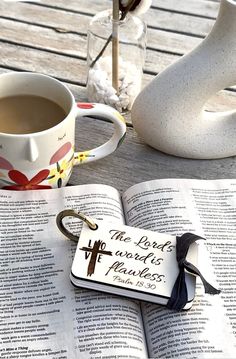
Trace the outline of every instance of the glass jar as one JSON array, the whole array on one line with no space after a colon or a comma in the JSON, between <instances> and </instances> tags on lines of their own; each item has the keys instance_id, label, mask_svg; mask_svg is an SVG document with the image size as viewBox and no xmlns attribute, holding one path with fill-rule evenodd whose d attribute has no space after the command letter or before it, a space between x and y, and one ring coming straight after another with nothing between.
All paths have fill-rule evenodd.
<instances>
[{"instance_id":1,"label":"glass jar","mask_svg":"<svg viewBox=\"0 0 236 359\"><path fill-rule=\"evenodd\" d=\"M107 10L99 13L91 20L88 31L87 44L87 64L88 68L87 85L87 95L90 102L95 102L107 104L116 108L119 112L124 114L130 110L135 98L141 90L141 83L145 58L146 42L146 24L139 18L128 13L124 20L116 22L118 26L118 70L117 74L118 80L116 90L112 85L112 27L114 29L111 11Z\"/></svg>"}]
</instances>

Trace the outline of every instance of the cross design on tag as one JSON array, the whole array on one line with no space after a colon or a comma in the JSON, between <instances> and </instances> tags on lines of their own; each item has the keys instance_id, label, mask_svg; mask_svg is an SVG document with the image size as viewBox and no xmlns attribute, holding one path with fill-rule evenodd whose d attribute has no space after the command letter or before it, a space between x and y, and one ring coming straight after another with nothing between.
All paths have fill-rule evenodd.
<instances>
[{"instance_id":1,"label":"cross design on tag","mask_svg":"<svg viewBox=\"0 0 236 359\"><path fill-rule=\"evenodd\" d=\"M91 256L90 259L88 266L87 272L87 276L91 276L93 273L94 275L96 263L101 261L101 255L112 255L112 253L111 251L107 251L105 250L106 246L106 244L100 240L94 242L94 244L92 248L91 245L91 241L90 239L88 246L89 247L84 247L80 248L80 250L85 251L85 258L88 259L90 255ZM89 253L89 254L87 253L88 251Z\"/></svg>"}]
</instances>

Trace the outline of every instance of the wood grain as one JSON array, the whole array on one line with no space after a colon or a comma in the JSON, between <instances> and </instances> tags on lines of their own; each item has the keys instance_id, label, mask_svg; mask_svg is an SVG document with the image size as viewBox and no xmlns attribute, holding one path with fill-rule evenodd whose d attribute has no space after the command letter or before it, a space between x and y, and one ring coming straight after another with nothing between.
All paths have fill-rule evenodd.
<instances>
[{"instance_id":1,"label":"wood grain","mask_svg":"<svg viewBox=\"0 0 236 359\"><path fill-rule=\"evenodd\" d=\"M59 31L75 32L80 33L86 33L90 19L94 13L90 13L88 7L85 13L62 10L55 7L46 7L39 3L25 3L21 2L15 3L0 2L0 12L4 18L18 19L16 21L23 21L30 24L36 24L55 28ZM211 29L214 23L214 19L210 18L206 18L185 14L187 13L181 13L152 8L143 17L149 27L157 28L174 32L178 32L186 34L192 34L196 36L204 37ZM80 7L80 2L78 2L78 3Z\"/></svg>"},{"instance_id":2,"label":"wood grain","mask_svg":"<svg viewBox=\"0 0 236 359\"><path fill-rule=\"evenodd\" d=\"M215 2L202 0L183 0L179 1L173 0L152 0L152 8L165 9L169 11L176 11L182 13L186 13L201 16L216 17L218 10L219 4ZM67 2L63 0L56 0L56 4L54 0L41 0L40 4L43 4L47 6L51 6L79 12L89 13L94 14L105 9L111 8L112 4L112 0L93 0L92 6L88 8L88 0L80 0L79 2L76 0L71 0Z\"/></svg>"},{"instance_id":3,"label":"wood grain","mask_svg":"<svg viewBox=\"0 0 236 359\"><path fill-rule=\"evenodd\" d=\"M85 164L78 167L74 167L70 183L73 184L98 183L102 183L110 185L114 185L121 191L138 182L150 180L158 178L189 178L206 179L229 178L235 178L236 174L236 157L216 160L193 160L176 157L164 154L144 144L136 135L132 128L128 128L126 139L120 148L115 152L106 158L88 165ZM76 127L76 142L79 146L79 150L85 150L102 143L108 139L112 132L112 126L108 123L87 118L85 119L78 119ZM85 133L89 133L89 136L84 136Z\"/></svg>"}]
</instances>

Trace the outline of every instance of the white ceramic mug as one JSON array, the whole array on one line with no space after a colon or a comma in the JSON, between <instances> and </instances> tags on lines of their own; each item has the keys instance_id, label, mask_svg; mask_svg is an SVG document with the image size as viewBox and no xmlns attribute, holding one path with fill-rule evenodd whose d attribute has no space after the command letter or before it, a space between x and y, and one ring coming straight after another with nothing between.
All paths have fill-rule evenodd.
<instances>
[{"instance_id":1,"label":"white ceramic mug","mask_svg":"<svg viewBox=\"0 0 236 359\"><path fill-rule=\"evenodd\" d=\"M80 103L76 104L74 97L68 88L58 80L42 74L25 72L12 72L0 75L0 98L8 97L18 95L34 95L43 97L55 102L67 113L64 119L56 125L43 131L27 134L11 134L0 132L0 188L18 190L57 188L65 185L68 181L74 165L90 162L100 159L110 154L115 151L122 141L126 132L126 126L123 117L114 109L106 105L98 104ZM75 152L74 146L75 138L75 120L77 116L93 116L101 117L113 122L115 129L112 137L104 144L96 148L83 152Z\"/></svg>"}]
</instances>

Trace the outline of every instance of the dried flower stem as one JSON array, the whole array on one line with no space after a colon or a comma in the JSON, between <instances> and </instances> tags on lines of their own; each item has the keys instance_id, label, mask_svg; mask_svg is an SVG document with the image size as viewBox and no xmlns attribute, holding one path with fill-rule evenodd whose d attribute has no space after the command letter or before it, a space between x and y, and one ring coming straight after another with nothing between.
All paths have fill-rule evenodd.
<instances>
[{"instance_id":1,"label":"dried flower stem","mask_svg":"<svg viewBox=\"0 0 236 359\"><path fill-rule=\"evenodd\" d=\"M112 85L118 93L119 89L119 0L113 0L113 7L112 36Z\"/></svg>"},{"instance_id":2,"label":"dried flower stem","mask_svg":"<svg viewBox=\"0 0 236 359\"><path fill-rule=\"evenodd\" d=\"M107 47L112 39L112 34L111 34L106 41L106 42L103 48L102 49L93 61L91 62L90 67L90 68L94 68L93 67L95 64L103 54L105 51Z\"/></svg>"},{"instance_id":3,"label":"dried flower stem","mask_svg":"<svg viewBox=\"0 0 236 359\"><path fill-rule=\"evenodd\" d=\"M130 0L130 1L123 11L121 11L121 15L120 19L118 14L118 20L120 21L124 20L126 16L130 10L133 6L140 3L140 0ZM111 42L112 38L112 34L111 34L106 41L102 49L93 61L91 62L90 67L90 68L94 68L93 67L99 59L102 56L110 42ZM119 0L116 0L118 4L117 6L119 6ZM113 0L114 3L115 0ZM114 10L114 7L113 8Z\"/></svg>"}]
</instances>

